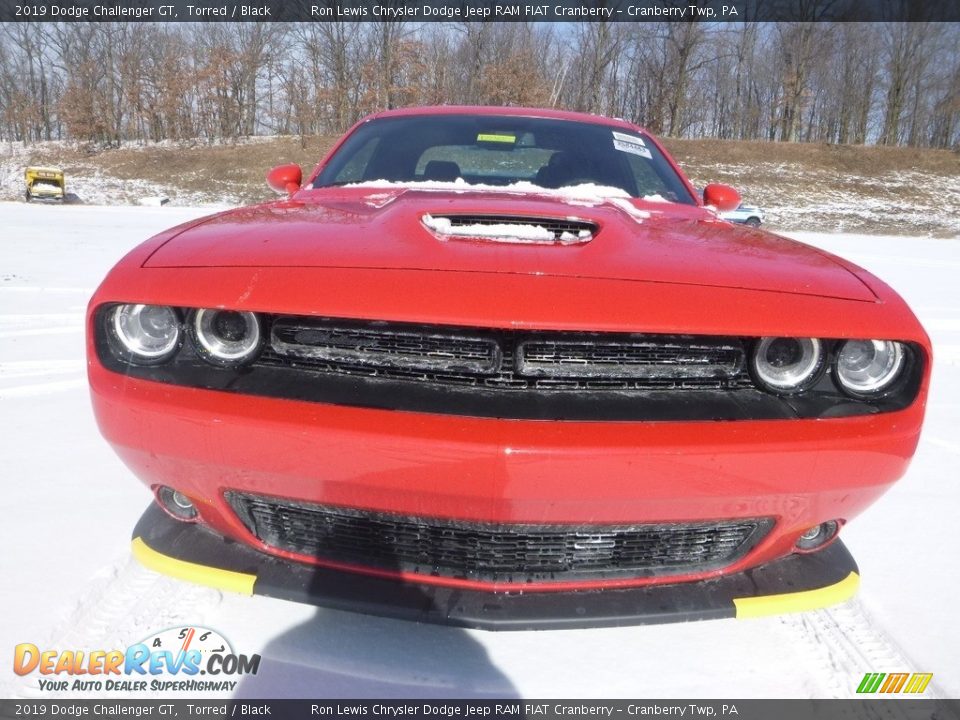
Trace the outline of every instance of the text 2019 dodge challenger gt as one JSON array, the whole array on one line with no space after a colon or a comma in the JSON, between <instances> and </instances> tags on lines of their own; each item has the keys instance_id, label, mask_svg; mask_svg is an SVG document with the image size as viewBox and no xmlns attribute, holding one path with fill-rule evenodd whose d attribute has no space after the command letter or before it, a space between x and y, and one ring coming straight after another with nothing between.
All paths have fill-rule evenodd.
<instances>
[{"instance_id":1,"label":"text 2019 dodge challenger gt","mask_svg":"<svg viewBox=\"0 0 960 720\"><path fill-rule=\"evenodd\" d=\"M273 169L267 180L287 198L199 219L161 233L135 249L110 272L89 305L89 375L99 428L123 460L157 497L134 532L134 552L145 564L176 576L232 589L415 619L492 628L550 627L749 615L818 606L848 597L857 588L856 566L836 535L904 473L919 438L930 369L930 342L908 306L883 282L840 258L774 235L721 221L716 214L740 201L731 187L710 185L703 201L654 137L628 122L555 111L446 107L385 112L357 123L305 181L296 165Z\"/></svg>"}]
</instances>

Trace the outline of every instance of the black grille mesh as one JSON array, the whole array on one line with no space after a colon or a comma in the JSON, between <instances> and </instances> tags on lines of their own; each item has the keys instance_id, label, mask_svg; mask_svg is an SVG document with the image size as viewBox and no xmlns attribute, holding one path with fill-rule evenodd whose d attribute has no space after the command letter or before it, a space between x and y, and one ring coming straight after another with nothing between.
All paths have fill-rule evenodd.
<instances>
[{"instance_id":1,"label":"black grille mesh","mask_svg":"<svg viewBox=\"0 0 960 720\"><path fill-rule=\"evenodd\" d=\"M319 361L347 367L475 373L481 375L491 374L497 370L500 358L498 345L493 339L480 336L466 336L426 331L399 330L383 327L356 325L326 321L308 321L304 322L289 319L274 323L271 342L273 348L278 354Z\"/></svg>"},{"instance_id":2,"label":"black grille mesh","mask_svg":"<svg viewBox=\"0 0 960 720\"><path fill-rule=\"evenodd\" d=\"M681 343L665 341L649 341L592 342L557 340L531 340L520 343L517 370L521 375L540 377L598 377L677 378L688 379L699 378L732 379L742 369L743 352L740 346L717 343Z\"/></svg>"},{"instance_id":3,"label":"black grille mesh","mask_svg":"<svg viewBox=\"0 0 960 720\"><path fill-rule=\"evenodd\" d=\"M444 577L506 583L516 583L654 576L704 571L723 567L740 558L764 536L773 523L768 519L725 520L709 522L629 525L526 525L475 523L396 515L309 504L261 496L229 492L227 499L252 534L271 548L322 559L380 569L404 571Z\"/></svg>"},{"instance_id":4,"label":"black grille mesh","mask_svg":"<svg viewBox=\"0 0 960 720\"><path fill-rule=\"evenodd\" d=\"M398 323L355 323L321 319L278 317L272 321L271 342L256 362L274 366L292 366L324 373L386 378L439 386L455 386L496 390L553 390L562 391L674 389L735 389L753 386L745 367L744 345L740 339L573 332L547 333L471 329L455 330Z\"/></svg>"}]
</instances>

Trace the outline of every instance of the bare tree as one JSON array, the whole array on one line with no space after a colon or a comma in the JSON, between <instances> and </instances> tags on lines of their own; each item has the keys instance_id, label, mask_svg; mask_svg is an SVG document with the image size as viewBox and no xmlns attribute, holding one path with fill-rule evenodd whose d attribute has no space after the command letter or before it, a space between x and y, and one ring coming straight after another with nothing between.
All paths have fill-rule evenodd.
<instances>
[{"instance_id":1,"label":"bare tree","mask_svg":"<svg viewBox=\"0 0 960 720\"><path fill-rule=\"evenodd\" d=\"M919 81L924 61L923 55L925 38L930 24L904 23L890 24L885 34L886 49L887 88L884 109L883 127L880 138L881 144L894 145L900 143L901 123L911 86Z\"/></svg>"},{"instance_id":2,"label":"bare tree","mask_svg":"<svg viewBox=\"0 0 960 720\"><path fill-rule=\"evenodd\" d=\"M258 23L183 25L125 23L0 24L0 138L28 142L66 137L99 143L196 138L227 139L267 132L311 134L342 132L364 114L385 108L428 103L473 103L546 105L627 117L666 135L751 139L954 146L960 142L960 23L832 23L821 21L838 0L781 0L796 13L796 22L675 23L417 23L401 19L370 23L336 20L314 23Z\"/></svg>"}]
</instances>

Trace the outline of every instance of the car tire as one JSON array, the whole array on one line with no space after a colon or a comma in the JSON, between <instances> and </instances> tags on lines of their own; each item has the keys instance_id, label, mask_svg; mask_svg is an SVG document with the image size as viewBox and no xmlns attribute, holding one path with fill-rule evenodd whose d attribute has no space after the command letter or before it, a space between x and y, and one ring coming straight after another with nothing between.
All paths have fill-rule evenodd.
<instances>
[{"instance_id":1,"label":"car tire","mask_svg":"<svg viewBox=\"0 0 960 720\"><path fill-rule=\"evenodd\" d=\"M745 224L752 227L760 227L761 223L760 219L756 217L751 217L745 220Z\"/></svg>"},{"instance_id":2,"label":"car tire","mask_svg":"<svg viewBox=\"0 0 960 720\"><path fill-rule=\"evenodd\" d=\"M25 201L29 204L32 200L32 196L29 190L25 192Z\"/></svg>"}]
</instances>

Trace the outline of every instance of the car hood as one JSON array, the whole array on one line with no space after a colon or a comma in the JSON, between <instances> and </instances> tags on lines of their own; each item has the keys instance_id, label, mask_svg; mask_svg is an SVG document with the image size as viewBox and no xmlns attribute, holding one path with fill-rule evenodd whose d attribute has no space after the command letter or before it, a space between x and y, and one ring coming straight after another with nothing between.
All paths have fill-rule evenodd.
<instances>
[{"instance_id":1,"label":"car hood","mask_svg":"<svg viewBox=\"0 0 960 720\"><path fill-rule=\"evenodd\" d=\"M179 233L156 250L143 265L147 267L305 267L387 269L502 273L626 280L749 289L868 301L877 299L863 282L829 255L811 247L781 237L719 221L713 213L700 208L639 200L536 196L501 193L444 192L404 189L302 192L295 200L239 209L214 216ZM594 223L597 229L590 240L547 244L445 236L427 227L423 218L449 215L492 216L568 219L574 218Z\"/></svg>"}]
</instances>

